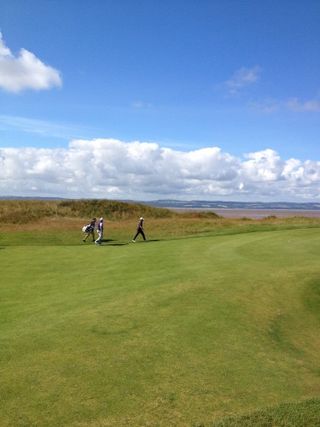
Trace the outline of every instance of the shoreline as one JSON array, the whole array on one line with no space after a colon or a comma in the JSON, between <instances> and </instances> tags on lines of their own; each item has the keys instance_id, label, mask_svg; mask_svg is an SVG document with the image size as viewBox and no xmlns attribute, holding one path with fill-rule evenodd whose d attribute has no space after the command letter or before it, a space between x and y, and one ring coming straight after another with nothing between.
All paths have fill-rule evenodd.
<instances>
[{"instance_id":1,"label":"shoreline","mask_svg":"<svg viewBox=\"0 0 320 427\"><path fill-rule=\"evenodd\" d=\"M243 217L255 219L260 219L265 218L269 216L274 216L283 218L288 217L309 217L320 218L320 210L314 210L292 209L257 209L235 208L237 209L229 208L178 208L168 207L168 209L178 212L185 212L189 211L202 212L215 212L216 214L226 218L243 218Z\"/></svg>"}]
</instances>

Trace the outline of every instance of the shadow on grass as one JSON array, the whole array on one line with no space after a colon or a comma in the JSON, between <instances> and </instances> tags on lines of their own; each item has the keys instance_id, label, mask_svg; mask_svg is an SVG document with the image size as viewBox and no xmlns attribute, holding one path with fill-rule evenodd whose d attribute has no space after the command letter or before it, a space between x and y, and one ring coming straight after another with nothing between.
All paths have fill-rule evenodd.
<instances>
[{"instance_id":1,"label":"shadow on grass","mask_svg":"<svg viewBox=\"0 0 320 427\"><path fill-rule=\"evenodd\" d=\"M137 240L134 242L130 242L132 243L136 243L134 244L141 243L148 243L161 241L172 240L170 239L146 239L148 240L143 241L145 240Z\"/></svg>"},{"instance_id":2,"label":"shadow on grass","mask_svg":"<svg viewBox=\"0 0 320 427\"><path fill-rule=\"evenodd\" d=\"M236 415L223 418L221 420L208 424L198 423L193 426L200 427L250 427L273 427L271 426L286 427L300 426L303 427L315 427L320 425L320 400L316 398L300 402L284 403L274 407L270 407L260 410L254 411L245 415Z\"/></svg>"},{"instance_id":3,"label":"shadow on grass","mask_svg":"<svg viewBox=\"0 0 320 427\"><path fill-rule=\"evenodd\" d=\"M144 241L145 240L141 240L134 242L131 241L127 242L118 242L111 239L107 240L104 240L102 241L108 244L105 246L124 246L130 244L144 244L148 243L161 241L165 241L165 239L152 239ZM111 242L113 243L108 243Z\"/></svg>"},{"instance_id":4,"label":"shadow on grass","mask_svg":"<svg viewBox=\"0 0 320 427\"><path fill-rule=\"evenodd\" d=\"M112 243L105 245L102 246L124 246L130 244L127 242L120 242L116 243Z\"/></svg>"},{"instance_id":5,"label":"shadow on grass","mask_svg":"<svg viewBox=\"0 0 320 427\"><path fill-rule=\"evenodd\" d=\"M128 244L128 242L122 242L112 239L102 239L102 245L100 246L123 246Z\"/></svg>"},{"instance_id":6,"label":"shadow on grass","mask_svg":"<svg viewBox=\"0 0 320 427\"><path fill-rule=\"evenodd\" d=\"M303 296L303 301L305 305L309 312L313 315L319 320L320 318L320 278L317 276L306 285L305 288Z\"/></svg>"}]
</instances>

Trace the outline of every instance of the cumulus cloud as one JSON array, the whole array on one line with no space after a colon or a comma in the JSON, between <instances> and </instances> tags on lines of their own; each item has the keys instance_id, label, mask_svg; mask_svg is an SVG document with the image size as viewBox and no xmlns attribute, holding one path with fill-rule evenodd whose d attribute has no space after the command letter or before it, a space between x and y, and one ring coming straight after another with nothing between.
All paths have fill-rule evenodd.
<instances>
[{"instance_id":1,"label":"cumulus cloud","mask_svg":"<svg viewBox=\"0 0 320 427\"><path fill-rule=\"evenodd\" d=\"M67 148L52 149L36 148L0 148L0 195L53 196L76 198L110 198L146 200L170 198L191 199L285 200L289 201L320 200L320 161L304 161L297 159L282 160L278 153L270 149L249 153L242 157L237 157L223 151L217 147L210 147L184 152L162 147L158 144L138 141L126 142L114 139L96 139L92 140L72 140Z\"/></svg>"},{"instance_id":2,"label":"cumulus cloud","mask_svg":"<svg viewBox=\"0 0 320 427\"><path fill-rule=\"evenodd\" d=\"M239 93L242 89L253 84L257 82L260 76L261 71L261 67L257 66L251 68L243 67L236 71L230 79L225 82L225 84L230 95L235 95Z\"/></svg>"},{"instance_id":3,"label":"cumulus cloud","mask_svg":"<svg viewBox=\"0 0 320 427\"><path fill-rule=\"evenodd\" d=\"M21 49L18 55L14 56L9 48L6 46L0 32L0 88L10 92L17 93L26 89L39 90L48 89L54 86L61 86L62 82L59 71L45 64L31 52L25 49Z\"/></svg>"}]
</instances>

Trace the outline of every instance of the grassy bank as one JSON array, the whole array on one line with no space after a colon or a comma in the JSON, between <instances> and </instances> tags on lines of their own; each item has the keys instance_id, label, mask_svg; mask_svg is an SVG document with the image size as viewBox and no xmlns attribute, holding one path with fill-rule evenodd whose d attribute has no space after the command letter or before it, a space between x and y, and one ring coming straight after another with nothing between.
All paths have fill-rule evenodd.
<instances>
[{"instance_id":1,"label":"grassy bank","mask_svg":"<svg viewBox=\"0 0 320 427\"><path fill-rule=\"evenodd\" d=\"M37 222L46 218L54 218L58 219L65 218L76 218L87 219L97 215L106 217L112 220L122 220L137 217L144 215L152 218L167 217L171 217L175 215L171 210L155 208L147 205L136 203L130 203L108 200L98 200L12 200L0 201L0 222L10 224L24 224Z\"/></svg>"}]
</instances>

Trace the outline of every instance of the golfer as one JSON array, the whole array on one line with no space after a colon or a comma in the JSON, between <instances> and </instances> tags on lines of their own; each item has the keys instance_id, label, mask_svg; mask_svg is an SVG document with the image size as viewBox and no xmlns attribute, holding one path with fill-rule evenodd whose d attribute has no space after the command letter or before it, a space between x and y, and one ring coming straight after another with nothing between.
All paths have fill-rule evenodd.
<instances>
[{"instance_id":1,"label":"golfer","mask_svg":"<svg viewBox=\"0 0 320 427\"><path fill-rule=\"evenodd\" d=\"M86 226L85 227L85 237L83 238L83 242L86 242L87 239L90 235L92 238L93 243L95 240L95 236L94 232L96 223L96 218L92 218L92 219L88 225Z\"/></svg>"},{"instance_id":2,"label":"golfer","mask_svg":"<svg viewBox=\"0 0 320 427\"><path fill-rule=\"evenodd\" d=\"M95 241L95 244L97 244L101 245L103 237L103 233L104 227L103 218L101 217L98 224L97 229L98 237Z\"/></svg>"},{"instance_id":3,"label":"golfer","mask_svg":"<svg viewBox=\"0 0 320 427\"><path fill-rule=\"evenodd\" d=\"M144 227L143 229L144 223L144 218L142 217L140 217L137 227L137 230L135 235L132 241L133 242L135 242L138 235L141 234L144 240L146 240L146 238L144 232Z\"/></svg>"}]
</instances>

